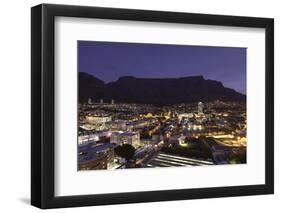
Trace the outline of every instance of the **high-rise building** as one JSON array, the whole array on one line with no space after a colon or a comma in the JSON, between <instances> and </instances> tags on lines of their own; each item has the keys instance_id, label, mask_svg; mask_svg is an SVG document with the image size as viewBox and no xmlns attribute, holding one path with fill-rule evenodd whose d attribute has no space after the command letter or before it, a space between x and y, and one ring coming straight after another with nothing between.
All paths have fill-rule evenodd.
<instances>
[{"instance_id":1,"label":"high-rise building","mask_svg":"<svg viewBox=\"0 0 281 213\"><path fill-rule=\"evenodd\" d=\"M103 99L100 99L100 104L103 104Z\"/></svg>"},{"instance_id":2,"label":"high-rise building","mask_svg":"<svg viewBox=\"0 0 281 213\"><path fill-rule=\"evenodd\" d=\"M113 98L111 101L112 106L113 105L114 105L115 102Z\"/></svg>"},{"instance_id":3,"label":"high-rise building","mask_svg":"<svg viewBox=\"0 0 281 213\"><path fill-rule=\"evenodd\" d=\"M88 104L92 104L92 99L90 97L88 100Z\"/></svg>"},{"instance_id":4,"label":"high-rise building","mask_svg":"<svg viewBox=\"0 0 281 213\"><path fill-rule=\"evenodd\" d=\"M203 114L203 112L204 104L201 102L199 102L198 105L198 114Z\"/></svg>"}]
</instances>

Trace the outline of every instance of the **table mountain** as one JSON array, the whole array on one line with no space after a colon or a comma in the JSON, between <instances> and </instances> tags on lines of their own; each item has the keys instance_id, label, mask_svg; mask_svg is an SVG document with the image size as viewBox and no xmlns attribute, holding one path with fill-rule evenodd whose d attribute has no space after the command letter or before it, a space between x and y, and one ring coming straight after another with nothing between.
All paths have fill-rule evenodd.
<instances>
[{"instance_id":1,"label":"table mountain","mask_svg":"<svg viewBox=\"0 0 281 213\"><path fill-rule=\"evenodd\" d=\"M108 103L113 98L116 102L133 103L160 104L168 104L189 103L201 101L210 101L214 100L231 101L236 101L240 102L246 100L246 96L237 92L232 89L224 87L222 83L218 81L204 79L203 76L195 76L176 78L138 78L131 76L120 77L117 81L111 82L106 84L101 80L89 74L80 72L79 75L79 101L82 102L86 101L90 98L97 102L101 99Z\"/></svg>"}]
</instances>

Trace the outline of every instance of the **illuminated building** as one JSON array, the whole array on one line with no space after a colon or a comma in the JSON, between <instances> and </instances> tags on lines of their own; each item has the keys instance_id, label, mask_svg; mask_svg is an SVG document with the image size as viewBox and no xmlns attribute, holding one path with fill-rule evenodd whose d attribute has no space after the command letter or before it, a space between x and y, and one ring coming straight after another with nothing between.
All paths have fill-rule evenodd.
<instances>
[{"instance_id":1,"label":"illuminated building","mask_svg":"<svg viewBox=\"0 0 281 213\"><path fill-rule=\"evenodd\" d=\"M107 159L106 155L102 155L104 156L100 156L92 158L88 160L83 160L79 162L79 170L102 170L107 169Z\"/></svg>"},{"instance_id":2,"label":"illuminated building","mask_svg":"<svg viewBox=\"0 0 281 213\"><path fill-rule=\"evenodd\" d=\"M114 143L118 145L129 144L135 147L138 147L140 144L140 134L137 132L116 132L111 134L110 141L112 143Z\"/></svg>"},{"instance_id":3,"label":"illuminated building","mask_svg":"<svg viewBox=\"0 0 281 213\"><path fill-rule=\"evenodd\" d=\"M193 118L194 117L193 113L182 113L184 114L179 114L178 117L181 121L183 118Z\"/></svg>"},{"instance_id":4,"label":"illuminated building","mask_svg":"<svg viewBox=\"0 0 281 213\"><path fill-rule=\"evenodd\" d=\"M93 136L93 134L81 133L80 134L79 132L78 141L78 145L95 144L98 138L99 137Z\"/></svg>"},{"instance_id":5,"label":"illuminated building","mask_svg":"<svg viewBox=\"0 0 281 213\"><path fill-rule=\"evenodd\" d=\"M80 131L78 137L78 145L94 144L102 138L106 137L106 138L110 137L111 133L110 131L102 131L95 133L90 132L92 131Z\"/></svg>"},{"instance_id":6,"label":"illuminated building","mask_svg":"<svg viewBox=\"0 0 281 213\"><path fill-rule=\"evenodd\" d=\"M91 125L93 130L104 130L105 128L105 124L106 122L110 122L112 120L111 116L99 116L93 115L90 115L86 116L86 122Z\"/></svg>"},{"instance_id":7,"label":"illuminated building","mask_svg":"<svg viewBox=\"0 0 281 213\"><path fill-rule=\"evenodd\" d=\"M111 130L114 131L119 131L117 130L121 131L119 130L125 131L127 127L126 124L126 122L124 121L111 121L106 123L106 128Z\"/></svg>"},{"instance_id":8,"label":"illuminated building","mask_svg":"<svg viewBox=\"0 0 281 213\"><path fill-rule=\"evenodd\" d=\"M112 98L111 103L113 106L115 102L114 103L114 99L113 100Z\"/></svg>"},{"instance_id":9,"label":"illuminated building","mask_svg":"<svg viewBox=\"0 0 281 213\"><path fill-rule=\"evenodd\" d=\"M105 143L105 144L93 147L89 146L79 147L79 154L78 158L79 162L79 170L85 170L106 169L110 169L115 166L114 165L114 145L110 143Z\"/></svg>"},{"instance_id":10,"label":"illuminated building","mask_svg":"<svg viewBox=\"0 0 281 213\"><path fill-rule=\"evenodd\" d=\"M200 114L198 115L203 114L203 110L204 106L202 102L199 102L198 105L198 114Z\"/></svg>"},{"instance_id":11,"label":"illuminated building","mask_svg":"<svg viewBox=\"0 0 281 213\"><path fill-rule=\"evenodd\" d=\"M100 104L103 104L103 99L100 99Z\"/></svg>"},{"instance_id":12,"label":"illuminated building","mask_svg":"<svg viewBox=\"0 0 281 213\"><path fill-rule=\"evenodd\" d=\"M88 104L92 104L92 101L90 97L88 100Z\"/></svg>"}]
</instances>

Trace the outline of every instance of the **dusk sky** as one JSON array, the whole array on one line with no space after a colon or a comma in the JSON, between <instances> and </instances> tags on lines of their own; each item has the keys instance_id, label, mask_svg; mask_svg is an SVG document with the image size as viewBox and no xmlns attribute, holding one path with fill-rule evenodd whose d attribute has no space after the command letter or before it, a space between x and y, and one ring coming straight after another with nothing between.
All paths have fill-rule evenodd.
<instances>
[{"instance_id":1,"label":"dusk sky","mask_svg":"<svg viewBox=\"0 0 281 213\"><path fill-rule=\"evenodd\" d=\"M154 44L124 43L113 42L78 41L78 71L91 74L105 82L115 81L121 76L133 76L141 78L174 78L198 75L202 75L206 79L221 81L224 86L234 89L239 92L246 94L246 48L217 47L178 45Z\"/></svg>"}]
</instances>

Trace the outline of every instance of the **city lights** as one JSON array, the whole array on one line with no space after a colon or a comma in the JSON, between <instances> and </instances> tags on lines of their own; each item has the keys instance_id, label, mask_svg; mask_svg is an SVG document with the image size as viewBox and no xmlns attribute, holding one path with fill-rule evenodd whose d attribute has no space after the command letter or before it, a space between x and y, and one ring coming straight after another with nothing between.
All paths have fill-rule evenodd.
<instances>
[{"instance_id":1,"label":"city lights","mask_svg":"<svg viewBox=\"0 0 281 213\"><path fill-rule=\"evenodd\" d=\"M108 103L103 100L96 103L89 99L87 102L79 105L79 127L78 148L79 170L105 169L144 168L179 166L193 166L223 164L243 163L246 160L245 155L247 143L246 132L246 123L245 104L241 103L225 102L220 101L192 103L178 105L162 106L157 106L146 104L140 104L120 103L111 100Z\"/></svg>"}]
</instances>

